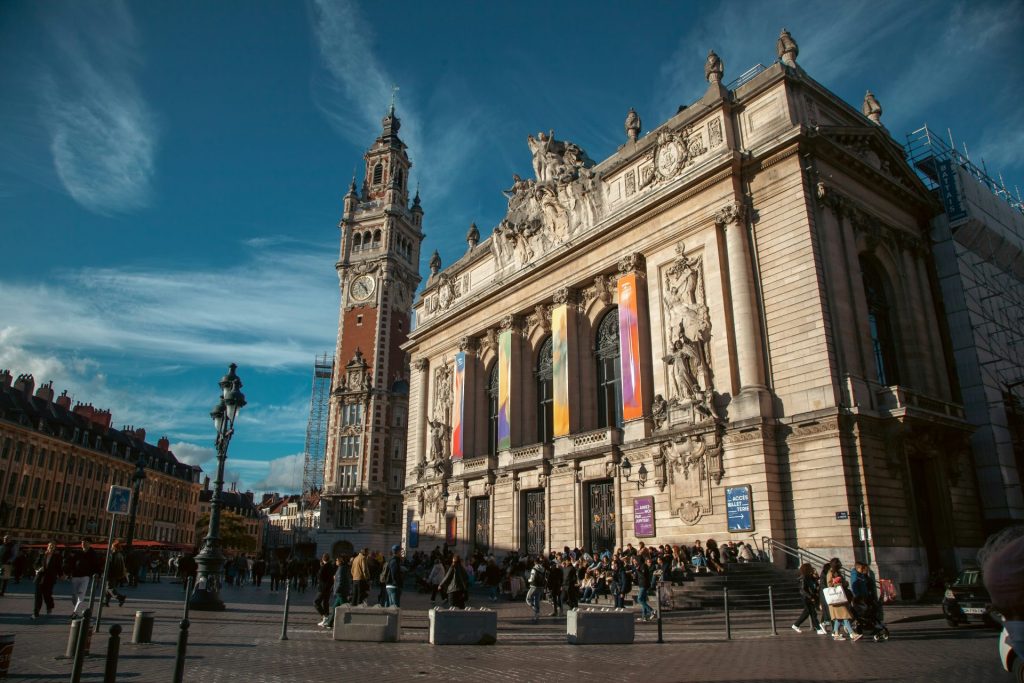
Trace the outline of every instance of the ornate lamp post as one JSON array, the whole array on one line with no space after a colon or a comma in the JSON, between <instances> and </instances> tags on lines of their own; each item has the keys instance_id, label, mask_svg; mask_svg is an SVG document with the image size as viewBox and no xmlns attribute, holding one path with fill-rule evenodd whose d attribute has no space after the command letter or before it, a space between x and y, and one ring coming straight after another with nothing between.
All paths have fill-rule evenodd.
<instances>
[{"instance_id":1,"label":"ornate lamp post","mask_svg":"<svg viewBox=\"0 0 1024 683\"><path fill-rule=\"evenodd\" d=\"M218 465L214 491L211 500L211 508L208 533L203 543L203 547L196 559L198 565L196 586L190 601L191 609L211 611L224 611L225 606L219 595L221 569L225 561L219 535L219 526L225 461L229 443L233 435L233 426L239 410L247 404L241 391L242 383L236 373L237 366L232 363L227 374L219 382L222 394L221 399L210 414L216 429L216 445Z\"/></svg>"}]
</instances>

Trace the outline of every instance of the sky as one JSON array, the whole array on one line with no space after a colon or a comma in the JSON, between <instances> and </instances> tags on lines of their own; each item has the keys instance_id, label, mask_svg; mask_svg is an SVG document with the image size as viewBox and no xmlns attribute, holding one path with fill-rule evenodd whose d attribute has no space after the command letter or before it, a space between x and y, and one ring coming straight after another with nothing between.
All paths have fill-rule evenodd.
<instances>
[{"instance_id":1,"label":"sky","mask_svg":"<svg viewBox=\"0 0 1024 683\"><path fill-rule=\"evenodd\" d=\"M230 448L227 480L244 490L299 490L314 358L335 348L339 293L335 270L342 198L394 95L425 212L421 272L435 248L446 265L465 253L467 226L476 221L485 238L504 214L511 175L531 173L526 135L551 129L603 160L626 140L622 122L632 106L650 131L705 91L703 65L709 48L721 55L727 83L757 63L772 64L779 30L786 26L800 46L799 63L809 75L859 109L865 90L872 89L884 109L882 121L898 142L923 125L952 134L992 174L1024 189L1024 45L1024 2L861 2L513 2L355 2L351 0L158 0L132 2L4 0L0 13L0 366L113 412L113 424L145 427L150 442L166 434L178 459L215 470L211 410L228 363L236 362L247 399Z\"/></svg>"}]
</instances>

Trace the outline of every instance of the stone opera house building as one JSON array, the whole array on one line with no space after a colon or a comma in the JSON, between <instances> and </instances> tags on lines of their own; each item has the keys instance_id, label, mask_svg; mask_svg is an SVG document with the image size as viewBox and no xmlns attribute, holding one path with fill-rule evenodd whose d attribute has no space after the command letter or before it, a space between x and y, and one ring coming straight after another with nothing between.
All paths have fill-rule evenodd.
<instances>
[{"instance_id":1,"label":"stone opera house building","mask_svg":"<svg viewBox=\"0 0 1024 683\"><path fill-rule=\"evenodd\" d=\"M779 60L725 87L721 60L709 54L704 96L646 134L635 111L627 115L623 146L597 164L580 147L549 132L528 137L535 177L512 179L506 216L483 242L473 225L465 255L444 269L435 253L405 349L410 361L403 537L409 552L449 542L458 552L537 553L569 546L595 552L643 542L692 544L697 539L772 541L850 562L867 552L880 575L922 589L930 571L955 569L982 544L983 531L967 423L956 399L955 377L928 238L929 221L942 207L907 164L903 150L881 123L881 108L870 92L858 110L828 91L796 64L797 46L785 32L778 43Z\"/></svg>"}]
</instances>

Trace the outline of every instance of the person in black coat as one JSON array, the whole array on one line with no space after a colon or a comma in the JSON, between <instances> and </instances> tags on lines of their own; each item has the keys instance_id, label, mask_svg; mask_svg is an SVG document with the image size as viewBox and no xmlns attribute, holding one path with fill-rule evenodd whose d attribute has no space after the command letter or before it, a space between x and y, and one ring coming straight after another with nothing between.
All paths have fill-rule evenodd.
<instances>
[{"instance_id":1,"label":"person in black coat","mask_svg":"<svg viewBox=\"0 0 1024 683\"><path fill-rule=\"evenodd\" d=\"M801 625L809 616L813 628L819 634L824 635L826 631L819 622L817 614L817 604L819 600L819 579L810 563L803 563L799 569L799 581L800 594L804 604L804 608L799 617L790 628L797 632L801 632Z\"/></svg>"},{"instance_id":2,"label":"person in black coat","mask_svg":"<svg viewBox=\"0 0 1024 683\"><path fill-rule=\"evenodd\" d=\"M575 565L569 557L565 557L562 562L561 575L562 573L562 601L565 609L577 609L579 601L579 585L580 583L579 574Z\"/></svg>"},{"instance_id":3,"label":"person in black coat","mask_svg":"<svg viewBox=\"0 0 1024 683\"><path fill-rule=\"evenodd\" d=\"M317 625L324 626L328 619L329 613L329 602L331 598L335 568L328 553L323 553L317 573L317 596L314 602L314 606L322 618Z\"/></svg>"},{"instance_id":4,"label":"person in black coat","mask_svg":"<svg viewBox=\"0 0 1024 683\"><path fill-rule=\"evenodd\" d=\"M450 605L460 609L465 609L469 584L468 575L462 563L461 555L451 555L451 565L439 585L439 590L448 596L448 600Z\"/></svg>"},{"instance_id":5,"label":"person in black coat","mask_svg":"<svg viewBox=\"0 0 1024 683\"><path fill-rule=\"evenodd\" d=\"M559 612L562 607L562 597L563 575L561 569L556 562L552 561L548 568L547 586L550 600L552 607L552 613L548 616L558 616Z\"/></svg>"},{"instance_id":6,"label":"person in black coat","mask_svg":"<svg viewBox=\"0 0 1024 683\"><path fill-rule=\"evenodd\" d=\"M32 616L33 620L39 617L41 607L45 601L47 615L51 614L54 607L53 589L56 582L63 572L62 558L54 542L50 542L44 554L39 557L36 564L34 577L35 589L34 606Z\"/></svg>"}]
</instances>

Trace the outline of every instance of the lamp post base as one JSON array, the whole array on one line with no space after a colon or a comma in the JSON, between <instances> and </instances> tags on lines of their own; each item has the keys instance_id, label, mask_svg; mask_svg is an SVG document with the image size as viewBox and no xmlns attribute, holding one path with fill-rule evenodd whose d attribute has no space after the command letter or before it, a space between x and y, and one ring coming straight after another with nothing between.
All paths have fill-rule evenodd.
<instances>
[{"instance_id":1,"label":"lamp post base","mask_svg":"<svg viewBox=\"0 0 1024 683\"><path fill-rule=\"evenodd\" d=\"M189 607L192 610L207 611L224 611L226 608L224 603L219 596L219 591L202 588L194 590L193 594L189 602Z\"/></svg>"}]
</instances>

